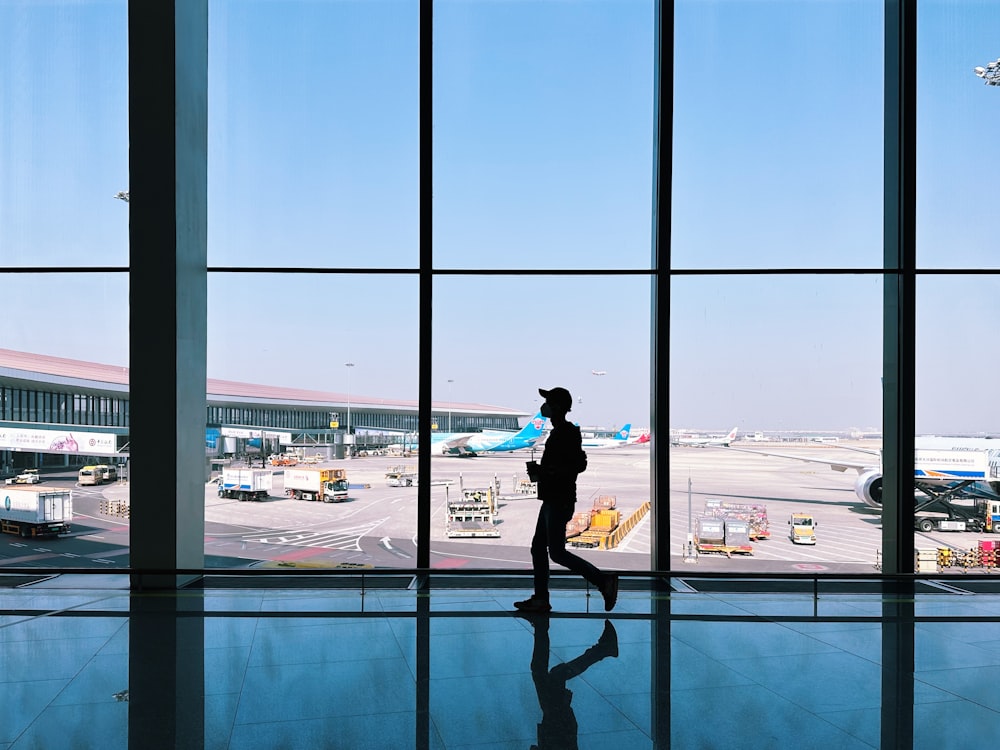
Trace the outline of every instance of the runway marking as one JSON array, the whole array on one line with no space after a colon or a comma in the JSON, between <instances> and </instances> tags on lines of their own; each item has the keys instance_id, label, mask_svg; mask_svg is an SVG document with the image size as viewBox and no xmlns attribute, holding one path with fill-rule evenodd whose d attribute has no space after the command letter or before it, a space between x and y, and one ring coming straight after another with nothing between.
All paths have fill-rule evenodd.
<instances>
[{"instance_id":1,"label":"runway marking","mask_svg":"<svg viewBox=\"0 0 1000 750\"><path fill-rule=\"evenodd\" d=\"M355 551L362 551L360 544L361 539L389 520L388 516L368 523L346 528L317 531L298 531L294 530L276 531L266 531L243 537L242 541L269 544Z\"/></svg>"}]
</instances>

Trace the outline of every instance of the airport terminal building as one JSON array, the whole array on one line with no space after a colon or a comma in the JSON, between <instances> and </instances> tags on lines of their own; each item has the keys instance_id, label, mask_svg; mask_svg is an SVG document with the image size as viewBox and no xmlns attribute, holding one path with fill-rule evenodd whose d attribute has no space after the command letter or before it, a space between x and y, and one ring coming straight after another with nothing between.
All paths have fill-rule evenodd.
<instances>
[{"instance_id":1,"label":"airport terminal building","mask_svg":"<svg viewBox=\"0 0 1000 750\"><path fill-rule=\"evenodd\" d=\"M129 368L0 349L0 466L5 474L26 468L78 467L97 459L127 465L130 454ZM354 451L378 450L417 434L418 411L416 402L351 395L290 388L208 379L205 430L207 460L259 453L266 455L300 449L341 459L352 444ZM530 414L488 405L443 402L433 404L436 415L433 429L444 431L517 430L519 419ZM348 403L350 407L351 437L347 438Z\"/></svg>"}]
</instances>

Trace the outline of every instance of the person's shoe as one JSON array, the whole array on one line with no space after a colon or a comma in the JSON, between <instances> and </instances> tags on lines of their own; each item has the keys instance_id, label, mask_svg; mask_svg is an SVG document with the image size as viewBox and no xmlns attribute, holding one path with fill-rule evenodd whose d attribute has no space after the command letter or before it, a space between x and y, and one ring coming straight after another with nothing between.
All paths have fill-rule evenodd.
<instances>
[{"instance_id":1,"label":"person's shoe","mask_svg":"<svg viewBox=\"0 0 1000 750\"><path fill-rule=\"evenodd\" d=\"M598 641L597 645L602 652L612 657L617 657L619 653L617 633L613 625L610 620L606 620L604 630Z\"/></svg>"},{"instance_id":2,"label":"person's shoe","mask_svg":"<svg viewBox=\"0 0 1000 750\"><path fill-rule=\"evenodd\" d=\"M548 600L542 599L535 596L532 596L526 600L515 602L514 607L521 612L530 613L547 613L551 611L551 606Z\"/></svg>"},{"instance_id":3,"label":"person's shoe","mask_svg":"<svg viewBox=\"0 0 1000 750\"><path fill-rule=\"evenodd\" d=\"M605 611L611 611L615 606L617 599L619 584L619 579L617 574L606 574L604 584L599 588L604 599Z\"/></svg>"}]
</instances>

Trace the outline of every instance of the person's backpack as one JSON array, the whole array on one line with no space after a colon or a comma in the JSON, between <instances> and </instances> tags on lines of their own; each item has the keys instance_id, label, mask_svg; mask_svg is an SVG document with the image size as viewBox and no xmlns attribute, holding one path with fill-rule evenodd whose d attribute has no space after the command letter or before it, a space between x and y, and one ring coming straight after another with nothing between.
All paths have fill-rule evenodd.
<instances>
[{"instance_id":1,"label":"person's backpack","mask_svg":"<svg viewBox=\"0 0 1000 750\"><path fill-rule=\"evenodd\" d=\"M587 470L587 456L585 452L581 449L577 458L576 471L577 474L582 473Z\"/></svg>"}]
</instances>

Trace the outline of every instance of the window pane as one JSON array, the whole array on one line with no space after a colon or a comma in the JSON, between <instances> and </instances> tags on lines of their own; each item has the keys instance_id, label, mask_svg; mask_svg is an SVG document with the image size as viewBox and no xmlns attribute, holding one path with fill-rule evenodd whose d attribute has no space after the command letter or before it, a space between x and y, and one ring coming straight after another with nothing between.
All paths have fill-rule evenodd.
<instances>
[{"instance_id":1,"label":"window pane","mask_svg":"<svg viewBox=\"0 0 1000 750\"><path fill-rule=\"evenodd\" d=\"M916 548L931 554L928 565L941 569L964 570L969 564L979 572L995 567L990 556L980 556L981 542L991 549L996 528L1000 526L1000 444L995 440L999 415L990 398L981 396L991 393L995 387L988 354L969 359L942 356L941 342L947 340L950 352L982 351L982 332L1000 317L996 301L1000 284L995 277L970 276L920 277L918 287L917 329L916 480ZM956 531L961 533L942 535L941 531Z\"/></svg>"},{"instance_id":2,"label":"window pane","mask_svg":"<svg viewBox=\"0 0 1000 750\"><path fill-rule=\"evenodd\" d=\"M877 508L862 499L864 470L878 470L881 441L881 277L780 276L674 278L671 289L671 553L683 554L690 533L703 548L697 562L709 569L782 571L831 569L871 572L882 540ZM721 521L735 520L730 538ZM751 524L740 535L739 520Z\"/></svg>"},{"instance_id":3,"label":"window pane","mask_svg":"<svg viewBox=\"0 0 1000 750\"><path fill-rule=\"evenodd\" d=\"M206 488L206 554L222 557L226 565L241 566L260 560L262 565L415 567L416 493L402 500L385 485L387 458L375 451L394 441L403 427L417 423L417 279L390 275L289 275L212 273L209 279L209 393L206 453L214 480Z\"/></svg>"},{"instance_id":4,"label":"window pane","mask_svg":"<svg viewBox=\"0 0 1000 750\"><path fill-rule=\"evenodd\" d=\"M418 256L418 3L414 0L389 0L367 3L333 2L235 2L211 0L209 18L209 264L245 266L414 267Z\"/></svg>"},{"instance_id":5,"label":"window pane","mask_svg":"<svg viewBox=\"0 0 1000 750\"><path fill-rule=\"evenodd\" d=\"M7 2L0 5L0 147L0 262L7 266L75 266L120 265L127 263L128 237L127 205L113 199L118 191L128 191L127 36L127 6L125 0L106 2L51 3Z\"/></svg>"},{"instance_id":6,"label":"window pane","mask_svg":"<svg viewBox=\"0 0 1000 750\"><path fill-rule=\"evenodd\" d=\"M872 0L816 3L791 0L748 2L741 0L678 0L676 7L673 179L672 264L679 268L880 267L882 262L883 86L883 3Z\"/></svg>"},{"instance_id":7,"label":"window pane","mask_svg":"<svg viewBox=\"0 0 1000 750\"><path fill-rule=\"evenodd\" d=\"M105 567L110 570L128 567L129 494L122 452L127 450L129 427L128 374L129 351L127 273L109 274L0 274L5 293L0 299L0 316L6 323L5 347L0 350L0 474L5 482L2 488L11 505L1 513L5 535L11 545L3 556L3 565L23 567ZM45 540L29 549L13 539L18 535Z\"/></svg>"},{"instance_id":8,"label":"window pane","mask_svg":"<svg viewBox=\"0 0 1000 750\"><path fill-rule=\"evenodd\" d=\"M452 0L435 2L434 35L434 196L435 266L453 268L648 268L650 264L654 6L647 0L618 0L581 3L525 2L458 2Z\"/></svg>"},{"instance_id":9,"label":"window pane","mask_svg":"<svg viewBox=\"0 0 1000 750\"><path fill-rule=\"evenodd\" d=\"M436 564L530 566L529 548L540 503L527 486L526 461L542 459L541 442L532 422L546 423L538 413L542 400L538 388L567 387L574 400L568 419L580 426L589 465L577 481L576 513L591 516L591 511L613 511L588 520L575 536L590 531L570 547L600 567L649 570L649 444L636 440L647 431L650 408L649 359L649 280L644 277L454 277L437 278L434 290L434 341L435 401L449 402L447 378L453 378L451 399L472 404L492 404L521 413L522 434L484 432L458 436L433 445L432 481L453 483L433 487L432 534ZM493 519L471 518L498 536L473 539L457 517L449 518L448 501L458 502L466 488L484 492L499 483L499 498ZM483 451L472 462L458 458L479 440L505 450ZM616 434L630 423L629 440L615 441ZM512 301L524 298L526 286L532 302L528 309ZM472 503L466 514L477 515Z\"/></svg>"},{"instance_id":10,"label":"window pane","mask_svg":"<svg viewBox=\"0 0 1000 750\"><path fill-rule=\"evenodd\" d=\"M918 261L921 265L947 268L998 267L996 251L1000 234L990 206L1000 148L994 133L1000 97L997 37L1000 33L1000 17L994 3L930 0L919 4L918 34L918 188L917 193ZM977 78L973 68L982 66L984 78ZM996 82L992 87L983 84L988 80Z\"/></svg>"}]
</instances>

